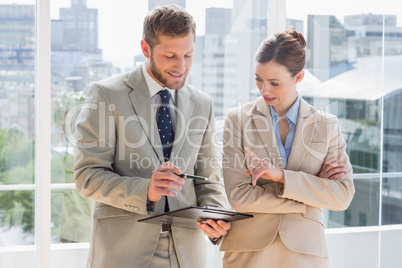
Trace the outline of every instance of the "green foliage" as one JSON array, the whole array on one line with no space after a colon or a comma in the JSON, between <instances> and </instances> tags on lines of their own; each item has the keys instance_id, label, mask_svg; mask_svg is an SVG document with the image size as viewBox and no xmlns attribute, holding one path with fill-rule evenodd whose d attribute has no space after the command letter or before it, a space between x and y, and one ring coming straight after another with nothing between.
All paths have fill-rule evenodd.
<instances>
[{"instance_id":1,"label":"green foliage","mask_svg":"<svg viewBox=\"0 0 402 268\"><path fill-rule=\"evenodd\" d=\"M6 129L0 129L0 184L30 184L34 183L34 157L33 152L34 144L32 140L28 140L23 131L16 127ZM0 211L3 216L0 218L1 222L4 227L21 226L25 232L33 234L34 224L34 199L32 191L6 191L0 193Z\"/></svg>"},{"instance_id":2,"label":"green foliage","mask_svg":"<svg viewBox=\"0 0 402 268\"><path fill-rule=\"evenodd\" d=\"M73 169L74 165L74 156L69 154L68 154L64 156L53 157L51 161L51 173L52 183L74 183Z\"/></svg>"},{"instance_id":3,"label":"green foliage","mask_svg":"<svg viewBox=\"0 0 402 268\"><path fill-rule=\"evenodd\" d=\"M52 194L52 222L55 226L52 230L52 234L53 240L64 242L89 242L90 226L91 202L81 197L76 190L65 190L63 191L54 191Z\"/></svg>"},{"instance_id":4,"label":"green foliage","mask_svg":"<svg viewBox=\"0 0 402 268\"><path fill-rule=\"evenodd\" d=\"M89 240L90 226L90 218L91 202L82 198L74 188L73 190L58 190L52 191L51 198L51 206L52 236L54 242L86 242ZM0 184L8 185L11 184L35 184L34 140L28 139L25 133L17 127L13 127L6 129L0 129ZM34 191L30 190L20 190L16 191L8 191L0 192L0 223L3 229L14 226L20 226L26 234L30 235L34 234L35 211L34 202ZM74 183L73 171L74 161L74 156L68 153L69 142L63 136L62 141L66 148L64 155L54 155L51 160L51 177L52 183ZM83 94L78 94L70 92L64 92L55 98L52 104L52 118L54 127L60 129L64 134L64 121L67 114L77 103L84 100Z\"/></svg>"},{"instance_id":5,"label":"green foliage","mask_svg":"<svg viewBox=\"0 0 402 268\"><path fill-rule=\"evenodd\" d=\"M16 127L8 129L0 129L0 183L4 184L2 176L3 172L10 170L16 167L26 166L28 164L34 159L34 144L33 140L28 140L25 135L24 132ZM7 183L16 183L13 178Z\"/></svg>"},{"instance_id":6,"label":"green foliage","mask_svg":"<svg viewBox=\"0 0 402 268\"><path fill-rule=\"evenodd\" d=\"M34 226L34 197L32 191L7 191L3 192L0 192L0 211L4 211L2 219L2 225L5 227L17 226L21 226L26 233L33 234Z\"/></svg>"},{"instance_id":7,"label":"green foliage","mask_svg":"<svg viewBox=\"0 0 402 268\"><path fill-rule=\"evenodd\" d=\"M66 116L71 109L79 103L84 101L85 100L85 96L82 91L79 93L69 92L64 91L56 97L52 102L52 124L56 127L64 131L65 133L64 125Z\"/></svg>"}]
</instances>

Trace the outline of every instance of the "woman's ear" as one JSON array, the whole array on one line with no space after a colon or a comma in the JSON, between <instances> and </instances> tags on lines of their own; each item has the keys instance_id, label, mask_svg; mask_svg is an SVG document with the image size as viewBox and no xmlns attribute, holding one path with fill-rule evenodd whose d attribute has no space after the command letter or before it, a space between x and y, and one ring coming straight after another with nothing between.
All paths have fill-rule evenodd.
<instances>
[{"instance_id":1,"label":"woman's ear","mask_svg":"<svg viewBox=\"0 0 402 268\"><path fill-rule=\"evenodd\" d=\"M295 84L296 84L302 81L304 77L305 72L303 71L305 70L301 70L296 76L296 79Z\"/></svg>"},{"instance_id":2,"label":"woman's ear","mask_svg":"<svg viewBox=\"0 0 402 268\"><path fill-rule=\"evenodd\" d=\"M150 49L150 47L147 42L143 39L141 41L141 47L143 54L146 58L150 58L151 54Z\"/></svg>"}]
</instances>

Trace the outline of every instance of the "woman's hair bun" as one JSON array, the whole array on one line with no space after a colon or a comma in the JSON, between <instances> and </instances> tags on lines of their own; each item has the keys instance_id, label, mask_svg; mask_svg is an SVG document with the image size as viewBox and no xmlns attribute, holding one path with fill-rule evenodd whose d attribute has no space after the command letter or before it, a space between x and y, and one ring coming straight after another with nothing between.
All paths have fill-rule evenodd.
<instances>
[{"instance_id":1,"label":"woman's hair bun","mask_svg":"<svg viewBox=\"0 0 402 268\"><path fill-rule=\"evenodd\" d=\"M302 33L298 32L294 26L291 27L291 28L285 31L288 34L292 36L297 39L304 49L306 46L306 42Z\"/></svg>"}]
</instances>

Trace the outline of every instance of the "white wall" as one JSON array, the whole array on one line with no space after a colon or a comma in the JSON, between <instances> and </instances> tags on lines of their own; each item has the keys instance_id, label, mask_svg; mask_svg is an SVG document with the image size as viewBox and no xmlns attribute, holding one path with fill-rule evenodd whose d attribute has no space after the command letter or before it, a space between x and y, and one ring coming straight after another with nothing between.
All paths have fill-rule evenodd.
<instances>
[{"instance_id":1,"label":"white wall","mask_svg":"<svg viewBox=\"0 0 402 268\"><path fill-rule=\"evenodd\" d=\"M381 238L378 230L367 231L361 228L350 228L345 232L338 232L337 229L329 229L327 235L330 258L330 268L402 268L402 244L396 241L402 241L402 230L400 226L391 227L381 231ZM51 252L51 267L58 268L85 268L87 258L89 243L78 243L76 244L64 244L52 245ZM34 246L21 246L19 247L6 247L0 248L0 267L9 268L35 268L35 257ZM222 264L223 253L218 251L217 247L208 242L208 268L219 268ZM381 243L381 261L379 257L379 243Z\"/></svg>"}]
</instances>

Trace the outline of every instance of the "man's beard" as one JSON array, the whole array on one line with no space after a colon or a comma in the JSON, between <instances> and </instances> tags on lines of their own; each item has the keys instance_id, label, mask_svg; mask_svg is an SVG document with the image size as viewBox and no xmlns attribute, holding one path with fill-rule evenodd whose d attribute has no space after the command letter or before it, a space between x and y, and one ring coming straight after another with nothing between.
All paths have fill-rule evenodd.
<instances>
[{"instance_id":1,"label":"man's beard","mask_svg":"<svg viewBox=\"0 0 402 268\"><path fill-rule=\"evenodd\" d=\"M150 69L153 75L157 80L168 88L171 89L179 89L183 87L186 80L186 74L184 74L184 78L182 81L182 82L177 81L173 83L169 83L165 77L163 77L163 75L157 67L153 58L153 56L151 53L150 62L151 60Z\"/></svg>"}]
</instances>

